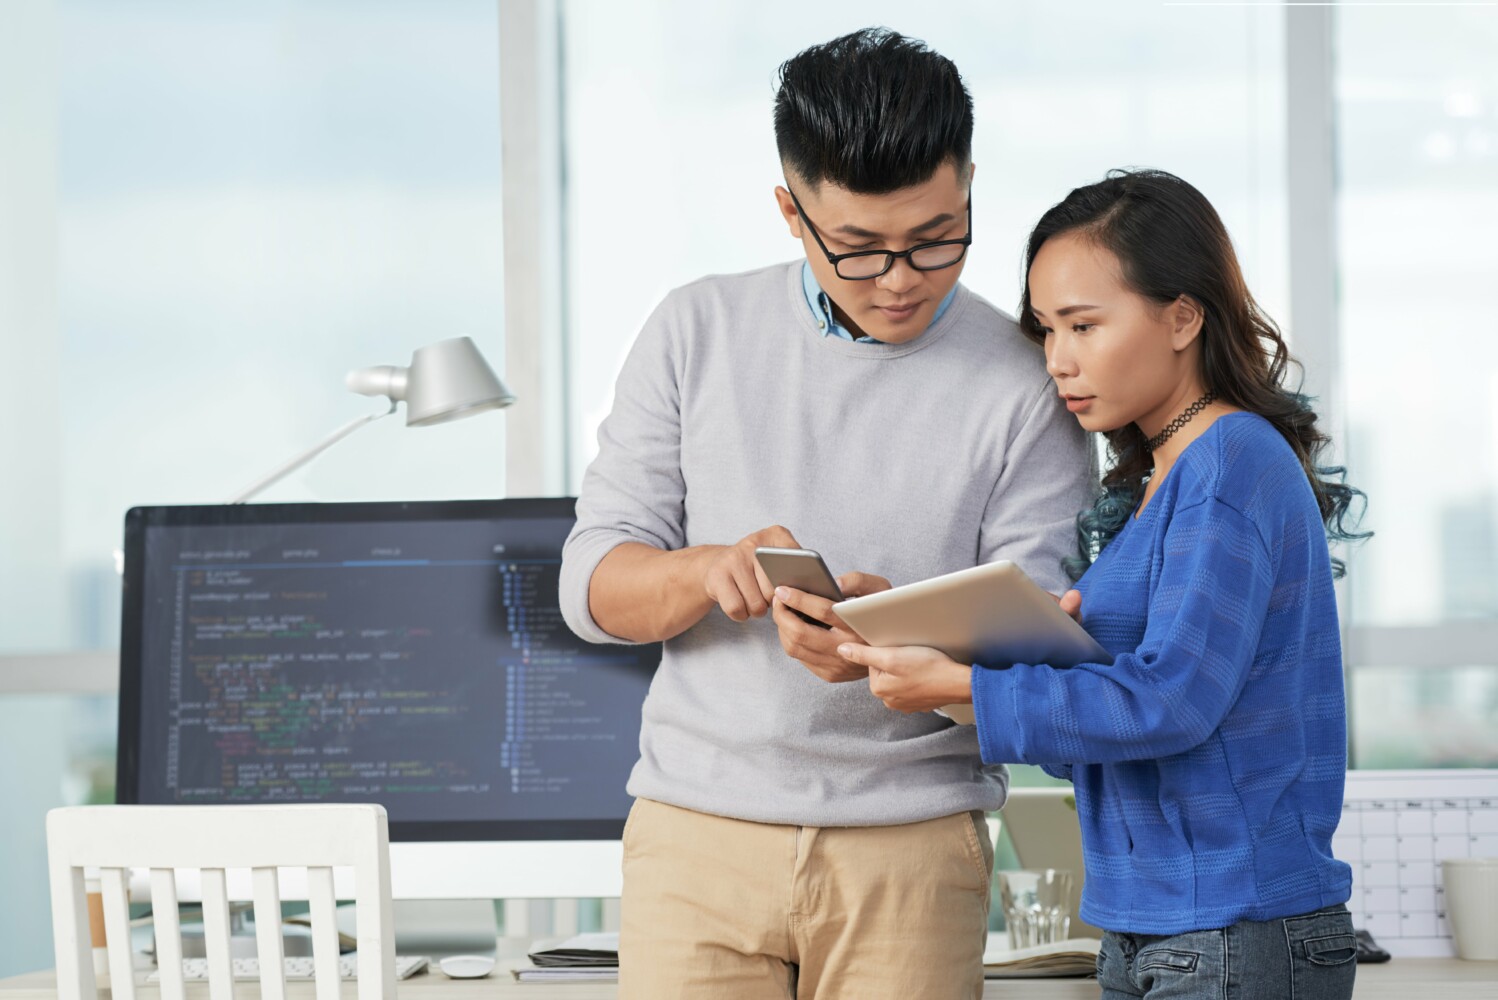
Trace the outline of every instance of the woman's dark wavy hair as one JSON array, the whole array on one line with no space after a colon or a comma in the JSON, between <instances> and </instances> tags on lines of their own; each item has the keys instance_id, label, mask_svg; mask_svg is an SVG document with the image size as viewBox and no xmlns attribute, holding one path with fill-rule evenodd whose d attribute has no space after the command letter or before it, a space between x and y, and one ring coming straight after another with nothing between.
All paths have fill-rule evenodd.
<instances>
[{"instance_id":1,"label":"woman's dark wavy hair","mask_svg":"<svg viewBox=\"0 0 1498 1000\"><path fill-rule=\"evenodd\" d=\"M1220 400L1267 419L1293 448L1313 489L1330 543L1370 538L1371 532L1354 531L1367 497L1345 482L1345 467L1321 464L1331 440L1318 426L1311 398L1285 384L1290 367L1301 368L1290 356L1278 327L1260 308L1247 288L1227 230L1211 204L1196 188L1170 173L1156 170L1113 170L1100 182L1078 188L1043 215L1028 239L1025 282L1019 315L1020 328L1031 340L1042 344L1045 336L1031 309L1027 275L1045 241L1064 233L1079 233L1116 256L1124 279L1133 290L1164 306L1186 295L1202 308L1200 375L1204 387ZM1067 570L1075 580L1127 522L1136 508L1155 465L1143 432L1133 423L1106 433L1109 461L1095 505L1077 518L1079 556L1066 561ZM1346 572L1343 560L1332 558L1333 574L1339 578Z\"/></svg>"}]
</instances>

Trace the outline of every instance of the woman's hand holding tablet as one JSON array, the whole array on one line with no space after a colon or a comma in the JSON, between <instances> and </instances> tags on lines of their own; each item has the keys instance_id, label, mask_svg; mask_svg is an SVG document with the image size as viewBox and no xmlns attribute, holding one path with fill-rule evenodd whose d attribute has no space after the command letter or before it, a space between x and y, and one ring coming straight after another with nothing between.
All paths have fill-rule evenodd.
<instances>
[{"instance_id":1,"label":"woman's hand holding tablet","mask_svg":"<svg viewBox=\"0 0 1498 1000\"><path fill-rule=\"evenodd\" d=\"M1080 608L1080 596L1070 591L1060 600L1038 587L1014 563L1002 560L838 604L838 616L868 645L844 644L838 651L845 658L887 675L870 679L871 689L894 708L912 712L942 707L954 721L972 723L970 680L962 676L980 654L992 666L1021 662L1066 667L1085 662L1111 662L1112 658L1069 613ZM950 692L965 695L948 702L935 700ZM898 650L887 647L922 647Z\"/></svg>"}]
</instances>

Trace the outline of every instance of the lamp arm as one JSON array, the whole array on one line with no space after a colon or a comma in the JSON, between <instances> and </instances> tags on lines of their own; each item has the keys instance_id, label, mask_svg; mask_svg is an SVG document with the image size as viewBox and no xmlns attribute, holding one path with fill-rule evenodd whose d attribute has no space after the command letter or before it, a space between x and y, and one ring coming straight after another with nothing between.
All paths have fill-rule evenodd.
<instances>
[{"instance_id":1,"label":"lamp arm","mask_svg":"<svg viewBox=\"0 0 1498 1000\"><path fill-rule=\"evenodd\" d=\"M392 400L388 410L359 417L340 427L311 448L282 464L225 500L224 504L239 504L245 502L307 463L344 438L366 425L396 412L397 403Z\"/></svg>"}]
</instances>

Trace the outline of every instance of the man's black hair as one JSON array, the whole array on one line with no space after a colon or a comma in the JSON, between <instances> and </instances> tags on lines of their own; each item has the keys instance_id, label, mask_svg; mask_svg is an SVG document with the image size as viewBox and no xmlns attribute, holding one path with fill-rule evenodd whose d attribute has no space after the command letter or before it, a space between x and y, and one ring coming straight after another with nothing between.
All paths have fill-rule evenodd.
<instances>
[{"instance_id":1,"label":"man's black hair","mask_svg":"<svg viewBox=\"0 0 1498 1000\"><path fill-rule=\"evenodd\" d=\"M944 162L951 161L961 170L969 163L973 125L972 100L954 64L922 43L885 28L867 28L803 50L780 67L774 117L777 146L784 167L815 188L825 181L857 193L882 194L927 181Z\"/></svg>"}]
</instances>

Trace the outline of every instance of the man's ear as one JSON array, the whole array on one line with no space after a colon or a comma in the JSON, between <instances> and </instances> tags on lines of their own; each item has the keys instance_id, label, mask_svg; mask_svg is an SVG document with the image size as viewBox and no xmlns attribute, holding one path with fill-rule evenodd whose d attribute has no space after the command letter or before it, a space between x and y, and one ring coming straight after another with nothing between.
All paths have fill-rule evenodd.
<instances>
[{"instance_id":1,"label":"man's ear","mask_svg":"<svg viewBox=\"0 0 1498 1000\"><path fill-rule=\"evenodd\" d=\"M790 235L799 240L803 238L803 232L801 222L801 217L787 188L778 185L774 190L777 206L789 229Z\"/></svg>"},{"instance_id":2,"label":"man's ear","mask_svg":"<svg viewBox=\"0 0 1498 1000\"><path fill-rule=\"evenodd\" d=\"M1199 337L1204 321L1204 312L1199 302L1189 295L1182 294L1172 303L1166 307L1167 317L1171 324L1171 347L1177 352L1186 350Z\"/></svg>"}]
</instances>

